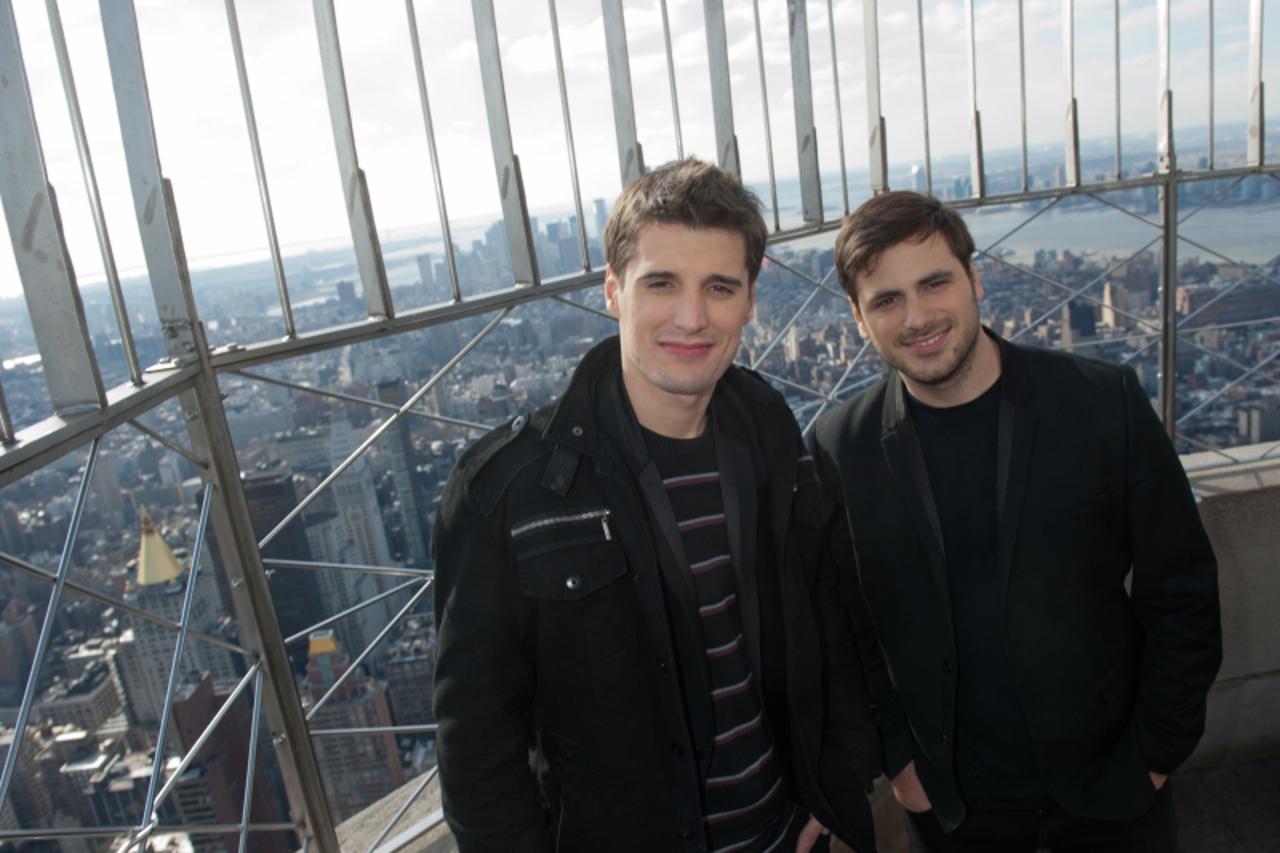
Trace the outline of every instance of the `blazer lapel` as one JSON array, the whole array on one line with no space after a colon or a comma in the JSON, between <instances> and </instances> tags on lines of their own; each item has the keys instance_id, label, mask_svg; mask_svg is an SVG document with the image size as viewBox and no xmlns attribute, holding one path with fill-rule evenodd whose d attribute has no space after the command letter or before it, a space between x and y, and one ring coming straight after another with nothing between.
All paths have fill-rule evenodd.
<instances>
[{"instance_id":1,"label":"blazer lapel","mask_svg":"<svg viewBox=\"0 0 1280 853\"><path fill-rule=\"evenodd\" d=\"M1031 386L1023 372L1018 352L1001 339L996 339L1001 343L1002 384L998 426L997 469L997 567L1003 608L1028 476L1036 426L1036 412L1028 403L1031 393Z\"/></svg>"},{"instance_id":2,"label":"blazer lapel","mask_svg":"<svg viewBox=\"0 0 1280 853\"><path fill-rule=\"evenodd\" d=\"M717 461L721 476L721 484L726 520L726 531L736 579L740 613L749 657L755 672L760 673L760 607L756 565L757 553L755 534L759 509L757 505L754 467L750 451L734 436L726 435L725 430L716 433Z\"/></svg>"},{"instance_id":3,"label":"blazer lapel","mask_svg":"<svg viewBox=\"0 0 1280 853\"><path fill-rule=\"evenodd\" d=\"M899 377L894 376L887 391L883 410L881 444L894 483L908 510L908 514L927 555L930 569L945 606L949 631L951 627L951 603L945 559L945 548L939 517L932 493L925 461L914 426L908 414L903 383Z\"/></svg>"}]
</instances>

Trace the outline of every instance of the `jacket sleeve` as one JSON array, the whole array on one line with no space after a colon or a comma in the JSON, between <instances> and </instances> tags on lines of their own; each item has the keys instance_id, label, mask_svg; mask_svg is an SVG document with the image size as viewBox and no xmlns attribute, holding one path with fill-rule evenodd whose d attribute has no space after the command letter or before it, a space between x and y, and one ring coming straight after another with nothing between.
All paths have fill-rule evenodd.
<instances>
[{"instance_id":1,"label":"jacket sleeve","mask_svg":"<svg viewBox=\"0 0 1280 853\"><path fill-rule=\"evenodd\" d=\"M433 705L438 724L438 760L445 816L461 853L551 850L550 836L536 780L529 764L530 738L527 721L534 685L534 669L523 648L529 617L528 606L520 596L500 520L483 516L469 501L462 478L455 475L447 486L441 503L433 540L435 567L435 611L438 639Z\"/></svg>"},{"instance_id":2,"label":"jacket sleeve","mask_svg":"<svg viewBox=\"0 0 1280 853\"><path fill-rule=\"evenodd\" d=\"M1133 566L1131 594L1133 605L1145 632L1141 644L1135 725L1140 749L1150 771L1171 773L1189 756L1204 731L1207 694L1221 662L1221 636L1216 561L1180 460L1131 368L1124 372L1126 423L1126 507Z\"/></svg>"},{"instance_id":3,"label":"jacket sleeve","mask_svg":"<svg viewBox=\"0 0 1280 853\"><path fill-rule=\"evenodd\" d=\"M914 747L909 725L896 693L860 588L853 543L838 477L829 458L819 443L815 440L813 450L820 480L829 495L835 498L835 507L828 521L824 539L827 562L832 568L838 586L828 600L842 602L848 615L856 656L872 718L879 735L882 750L881 769L892 780L914 757Z\"/></svg>"}]
</instances>

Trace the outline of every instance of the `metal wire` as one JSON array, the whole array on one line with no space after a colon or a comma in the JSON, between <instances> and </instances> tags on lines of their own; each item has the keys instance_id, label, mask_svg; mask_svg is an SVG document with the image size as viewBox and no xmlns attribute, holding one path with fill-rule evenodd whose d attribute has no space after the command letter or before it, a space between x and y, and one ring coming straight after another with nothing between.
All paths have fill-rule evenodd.
<instances>
[{"instance_id":1,"label":"metal wire","mask_svg":"<svg viewBox=\"0 0 1280 853\"><path fill-rule=\"evenodd\" d=\"M769 113L768 96L759 5L759 0L752 0L755 39L757 51L757 66L761 92L763 125L766 149L771 204L775 232L780 230L780 216L774 162L771 126Z\"/></svg>"}]
</instances>

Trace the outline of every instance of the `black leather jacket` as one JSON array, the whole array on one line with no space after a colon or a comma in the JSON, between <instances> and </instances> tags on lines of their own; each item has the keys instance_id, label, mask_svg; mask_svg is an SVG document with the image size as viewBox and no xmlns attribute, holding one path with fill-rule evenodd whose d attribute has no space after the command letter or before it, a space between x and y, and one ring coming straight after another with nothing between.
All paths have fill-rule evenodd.
<instances>
[{"instance_id":1,"label":"black leather jacket","mask_svg":"<svg viewBox=\"0 0 1280 853\"><path fill-rule=\"evenodd\" d=\"M678 534L653 523L646 494L662 486L621 388L618 341L610 338L585 356L559 403L488 434L464 454L445 489L434 539L439 646L434 697L445 814L462 853L480 851L704 850L699 782L713 733L702 661L681 659L680 649L697 648L680 634L695 629L678 598L683 569L674 565L664 537ZM740 574L744 632L761 678L768 719L794 796L835 833L865 852L875 849L865 791L879 770L879 747L856 658L854 641L820 534L833 505L822 494L793 418L781 397L755 374L731 367L712 398L726 494L754 489L729 529L737 564L756 568Z\"/></svg>"}]
</instances>

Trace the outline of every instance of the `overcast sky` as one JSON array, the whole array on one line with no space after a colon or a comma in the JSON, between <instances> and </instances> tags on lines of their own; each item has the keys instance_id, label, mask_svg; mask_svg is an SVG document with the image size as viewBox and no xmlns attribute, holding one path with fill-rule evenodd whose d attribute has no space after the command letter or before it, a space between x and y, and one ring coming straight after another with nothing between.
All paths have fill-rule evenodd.
<instances>
[{"instance_id":1,"label":"overcast sky","mask_svg":"<svg viewBox=\"0 0 1280 853\"><path fill-rule=\"evenodd\" d=\"M163 171L173 182L187 253L195 266L266 254L266 243L223 0L136 0ZM348 234L321 72L312 6L309 0L242 0L237 6L279 235L286 251ZM377 226L385 237L436 222L436 204L403 1L337 0L337 14L359 158L369 178ZM495 215L498 204L470 5L464 0L416 0L416 9L450 218ZM514 141L533 210L572 207L571 190L547 5L529 0L495 0ZM50 181L57 196L79 281L100 280L102 268L42 0L13 0ZM140 270L142 262L96 2L62 0L62 15L116 256L123 272ZM619 178L600 5L596 0L558 0L559 21L584 202L617 194ZM933 156L965 153L968 145L968 93L963 0L926 0L923 7ZM880 0L882 94L892 162L919 159L923 151L915 5L907 0ZM979 98L987 149L1014 148L1019 139L1016 0L977 0ZM640 139L650 165L675 157L676 147L658 0L626 0L626 19ZM1062 144L1064 106L1062 0L1025 0L1031 144ZM1112 0L1076 0L1076 93L1083 137L1111 137L1114 129ZM668 0L685 153L711 158L715 151L701 0ZM763 182L767 172L752 4L747 0L725 0L735 112L746 179ZM1153 131L1156 112L1156 0L1122 0L1121 9L1124 132ZM1175 0L1172 5L1176 122L1203 126L1208 112L1208 0ZM834 13L846 155L850 170L866 166L865 65L861 0L835 0ZM774 152L779 177L796 173L786 0L759 0ZM1219 125L1244 121L1246 104L1248 1L1226 0L1216 3L1216 118ZM810 50L822 169L839 170L826 0L809 0ZM1267 0L1265 60L1269 114L1277 115L1280 0ZM21 292L10 245L0 246L0 297Z\"/></svg>"}]
</instances>

